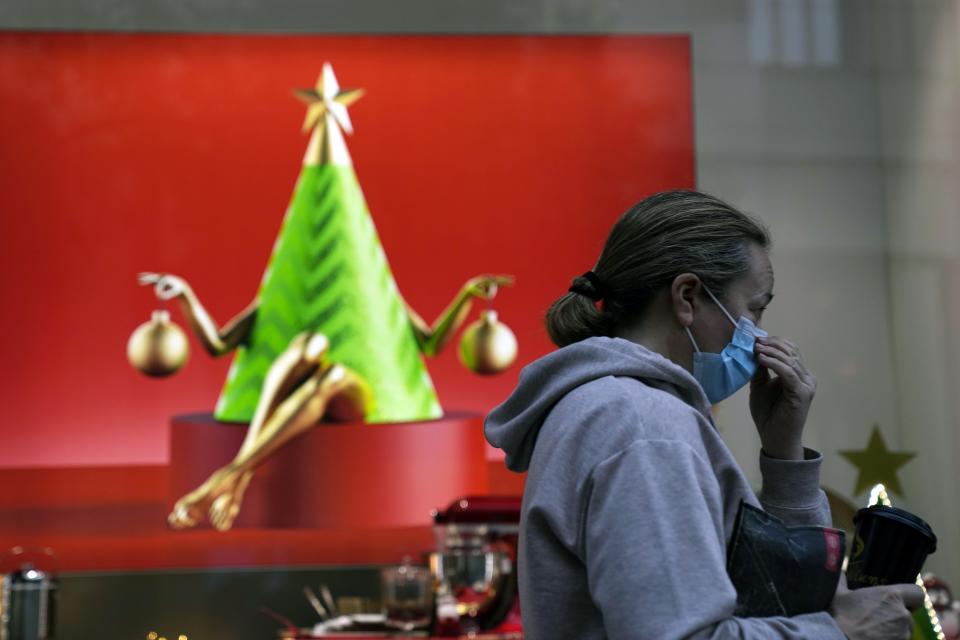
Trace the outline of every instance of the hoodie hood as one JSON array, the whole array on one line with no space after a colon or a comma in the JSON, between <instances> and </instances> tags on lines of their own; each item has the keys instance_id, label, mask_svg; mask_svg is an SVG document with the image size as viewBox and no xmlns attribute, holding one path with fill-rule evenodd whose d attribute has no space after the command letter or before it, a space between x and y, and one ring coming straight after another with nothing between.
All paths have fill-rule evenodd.
<instances>
[{"instance_id":1,"label":"hoodie hood","mask_svg":"<svg viewBox=\"0 0 960 640\"><path fill-rule=\"evenodd\" d=\"M527 471L537 435L550 410L561 398L574 389L593 380L610 376L631 377L676 396L710 420L710 405L701 387L689 372L666 358L636 343L622 338L592 337L561 348L525 366L521 372L517 386L506 400L491 411L484 423L485 436L490 444L505 451L507 468L519 472Z\"/></svg>"}]
</instances>

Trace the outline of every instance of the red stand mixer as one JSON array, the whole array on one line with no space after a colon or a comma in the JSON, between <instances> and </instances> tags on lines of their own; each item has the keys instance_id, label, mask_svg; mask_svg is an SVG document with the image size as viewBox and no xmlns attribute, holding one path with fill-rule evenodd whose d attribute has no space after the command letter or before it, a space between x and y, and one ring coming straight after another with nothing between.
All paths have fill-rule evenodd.
<instances>
[{"instance_id":1,"label":"red stand mixer","mask_svg":"<svg viewBox=\"0 0 960 640\"><path fill-rule=\"evenodd\" d=\"M434 635L441 636L450 635L501 634L505 637L522 637L516 568L521 501L520 496L468 496L456 500L444 510L433 510L433 515L437 549L430 557L430 566L436 580L437 616Z\"/></svg>"}]
</instances>

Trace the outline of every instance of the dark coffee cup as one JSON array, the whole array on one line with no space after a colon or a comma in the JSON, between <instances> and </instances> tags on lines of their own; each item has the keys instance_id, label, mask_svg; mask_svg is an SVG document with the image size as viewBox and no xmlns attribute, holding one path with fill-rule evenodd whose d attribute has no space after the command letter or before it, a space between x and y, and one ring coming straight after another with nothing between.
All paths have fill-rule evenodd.
<instances>
[{"instance_id":1,"label":"dark coffee cup","mask_svg":"<svg viewBox=\"0 0 960 640\"><path fill-rule=\"evenodd\" d=\"M850 589L890 584L915 582L928 555L936 551L937 539L929 525L918 517L906 511L894 507L875 505L858 511L854 518L855 528L853 547L847 570L847 581Z\"/></svg>"}]
</instances>

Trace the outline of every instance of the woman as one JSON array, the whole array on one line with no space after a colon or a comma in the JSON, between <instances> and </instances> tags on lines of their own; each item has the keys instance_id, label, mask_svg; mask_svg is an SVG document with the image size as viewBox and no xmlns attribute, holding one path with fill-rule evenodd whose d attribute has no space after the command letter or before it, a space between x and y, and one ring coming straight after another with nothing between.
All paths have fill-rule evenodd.
<instances>
[{"instance_id":1,"label":"woman","mask_svg":"<svg viewBox=\"0 0 960 640\"><path fill-rule=\"evenodd\" d=\"M526 638L533 640L616 638L909 638L909 608L920 605L920 589L910 584L849 591L841 584L830 611L789 617L735 618L736 592L725 571L726 551L741 501L762 508L791 525L830 525L829 506L819 486L820 453L803 447L800 438L816 384L794 343L759 330L764 310L773 297L773 273L768 255L770 238L761 224L714 197L693 191L671 191L649 197L625 213L614 225L594 270L574 279L569 292L554 303L545 319L550 337L560 349L526 366L512 395L489 415L484 428L489 442L505 451L509 468L528 472L521 519L519 575ZM763 490L757 498L714 425L709 408L750 381L750 409L760 437Z\"/></svg>"}]
</instances>

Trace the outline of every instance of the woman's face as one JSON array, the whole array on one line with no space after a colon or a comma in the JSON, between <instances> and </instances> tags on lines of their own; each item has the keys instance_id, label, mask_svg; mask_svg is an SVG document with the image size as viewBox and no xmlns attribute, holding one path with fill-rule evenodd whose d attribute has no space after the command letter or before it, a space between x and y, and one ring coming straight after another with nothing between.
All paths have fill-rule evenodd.
<instances>
[{"instance_id":1,"label":"woman's face","mask_svg":"<svg viewBox=\"0 0 960 640\"><path fill-rule=\"evenodd\" d=\"M713 292L736 322L742 316L748 318L758 326L762 326L763 312L773 298L774 273L767 251L758 245L750 243L750 267L748 272L732 282L722 296L717 292ZM701 350L718 354L730 342L735 326L704 290L698 297L698 304L695 309L693 323L690 328Z\"/></svg>"}]
</instances>

